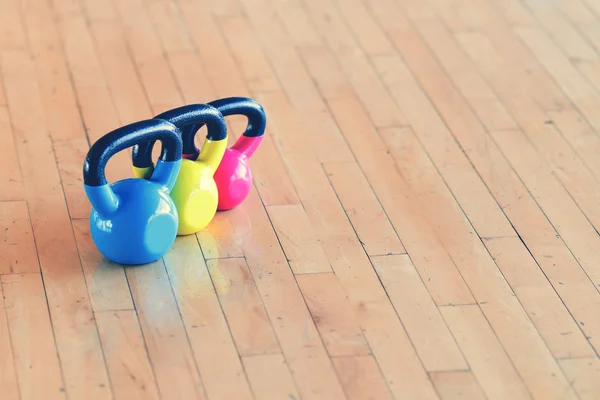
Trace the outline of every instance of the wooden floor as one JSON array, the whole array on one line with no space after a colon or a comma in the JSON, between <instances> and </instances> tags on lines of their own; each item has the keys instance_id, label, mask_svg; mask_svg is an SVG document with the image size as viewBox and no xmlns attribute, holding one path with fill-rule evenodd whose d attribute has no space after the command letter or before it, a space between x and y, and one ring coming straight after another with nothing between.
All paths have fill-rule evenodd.
<instances>
[{"instance_id":1,"label":"wooden floor","mask_svg":"<svg viewBox=\"0 0 600 400\"><path fill-rule=\"evenodd\" d=\"M600 399L600 21L599 0L0 0L0 305L0 399L205 399L209 400L390 399ZM126 269L102 258L89 235L90 205L83 190L82 165L88 147L108 131L184 104L208 101L228 96L249 96L263 104L269 120L265 140L251 161L256 185L246 202L235 210L219 213L206 231L179 239L162 261ZM132 176L129 154L123 151L108 164L110 181ZM228 118L231 142L244 131L244 118Z\"/></svg>"}]
</instances>

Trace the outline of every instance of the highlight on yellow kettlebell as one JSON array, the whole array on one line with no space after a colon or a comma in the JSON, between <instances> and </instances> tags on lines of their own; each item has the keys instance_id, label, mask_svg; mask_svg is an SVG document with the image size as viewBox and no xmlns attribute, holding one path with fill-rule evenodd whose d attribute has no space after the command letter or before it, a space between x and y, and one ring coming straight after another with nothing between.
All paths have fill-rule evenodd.
<instances>
[{"instance_id":1,"label":"highlight on yellow kettlebell","mask_svg":"<svg viewBox=\"0 0 600 400\"><path fill-rule=\"evenodd\" d=\"M187 235L196 233L206 228L213 219L216 213L218 204L218 190L214 179L214 175L222 159L227 147L227 128L222 114L214 107L204 104L194 104L173 109L156 116L155 119L165 120L177 126L181 131L193 136L203 125L207 125L207 134L201 152L192 144L183 149L184 155L179 174L170 195L177 208L179 220L178 235ZM154 168L152 157L153 140L138 144L134 147L132 153L134 176L141 178L149 178Z\"/></svg>"}]
</instances>

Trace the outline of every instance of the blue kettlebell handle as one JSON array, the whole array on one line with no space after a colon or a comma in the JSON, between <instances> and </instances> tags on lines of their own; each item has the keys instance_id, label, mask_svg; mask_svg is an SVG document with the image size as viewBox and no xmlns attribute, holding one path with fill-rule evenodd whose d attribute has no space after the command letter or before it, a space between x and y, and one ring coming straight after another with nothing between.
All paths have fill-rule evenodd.
<instances>
[{"instance_id":1,"label":"blue kettlebell handle","mask_svg":"<svg viewBox=\"0 0 600 400\"><path fill-rule=\"evenodd\" d=\"M263 135L265 131L267 122L264 108L257 102L249 98L243 97L230 97L212 101L208 104L219 110L224 117L234 115L245 115L248 119L248 124L242 136L251 137L259 137ZM193 124L181 129L183 145L183 153L196 155L190 159L194 159L199 155L200 151L196 146L194 142L195 135L204 124Z\"/></svg>"},{"instance_id":2,"label":"blue kettlebell handle","mask_svg":"<svg viewBox=\"0 0 600 400\"><path fill-rule=\"evenodd\" d=\"M215 107L205 104L194 104L180 107L161 113L154 118L168 121L180 129L180 136L184 130L191 126L202 126L206 124L208 128L206 138L212 141L218 141L226 139L227 135L227 127L222 114ZM134 146L132 152L132 157L133 165L137 168L147 168L153 166L152 155L152 148L156 139L148 138L148 139Z\"/></svg>"},{"instance_id":3,"label":"blue kettlebell handle","mask_svg":"<svg viewBox=\"0 0 600 400\"><path fill-rule=\"evenodd\" d=\"M174 186L182 161L182 143L179 129L168 121L157 119L151 119L130 124L112 131L102 137L91 146L86 157L83 168L84 187L92 205L100 214L107 215L115 211L118 207L118 199L107 180L105 174L105 168L110 158L117 153L125 149L147 140L160 140L162 144L162 149L159 161L150 179L150 180L164 186L169 193Z\"/></svg>"}]
</instances>

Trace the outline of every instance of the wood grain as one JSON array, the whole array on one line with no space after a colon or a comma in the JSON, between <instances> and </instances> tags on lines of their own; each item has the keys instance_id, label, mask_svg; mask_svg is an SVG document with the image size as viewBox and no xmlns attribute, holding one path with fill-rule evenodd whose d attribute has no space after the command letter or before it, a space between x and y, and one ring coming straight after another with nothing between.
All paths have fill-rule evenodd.
<instances>
[{"instance_id":1,"label":"wood grain","mask_svg":"<svg viewBox=\"0 0 600 400\"><path fill-rule=\"evenodd\" d=\"M40 272L39 263L36 254L36 249L27 204L25 201L16 201L14 202L0 202L0 230L2 237L0 244L0 274L25 273Z\"/></svg>"},{"instance_id":2,"label":"wood grain","mask_svg":"<svg viewBox=\"0 0 600 400\"><path fill-rule=\"evenodd\" d=\"M13 350L8 323L6 306L5 305L5 299L1 283L0 285L0 351L2 351L3 356L0 363L0 384L3 389L3 396L11 400L20 398L20 394L16 372L16 366L13 353Z\"/></svg>"},{"instance_id":3,"label":"wood grain","mask_svg":"<svg viewBox=\"0 0 600 400\"><path fill-rule=\"evenodd\" d=\"M21 275L5 275L0 278L2 284L5 310L12 343L12 350L14 358L16 376L18 380L20 395L25 398L40 399L46 398L57 399L66 399L65 387L56 349L53 329L48 313L48 307L43 291L42 278L37 274L25 274Z\"/></svg>"},{"instance_id":4,"label":"wood grain","mask_svg":"<svg viewBox=\"0 0 600 400\"><path fill-rule=\"evenodd\" d=\"M486 397L475 377L471 371L450 371L446 372L436 372L430 375L438 391L442 400L474 399L485 399Z\"/></svg>"},{"instance_id":5,"label":"wood grain","mask_svg":"<svg viewBox=\"0 0 600 400\"><path fill-rule=\"evenodd\" d=\"M134 311L124 310L126 311L112 311L96 312L95 317L103 347L115 399L126 399L140 397L151 399L160 399L159 394L153 372L145 345L144 338L140 330L137 316Z\"/></svg>"},{"instance_id":6,"label":"wood grain","mask_svg":"<svg viewBox=\"0 0 600 400\"><path fill-rule=\"evenodd\" d=\"M343 0L0 0L0 267L0 383L3 399L124 399L133 398L310 400L415 398L422 399L592 399L598 397L600 333L600 59L600 6L593 0ZM101 256L89 231L90 205L82 180L83 161L91 145L111 130L185 104L200 104L224 97L249 97L261 103L268 119L262 143L249 161L253 182L248 198L233 210L219 211L206 229L177 239L165 257L147 265L122 267ZM109 183L132 177L130 148L122 150L105 165ZM249 122L243 114L226 117L228 147L242 136ZM207 141L205 126L193 138L199 148Z\"/></svg>"}]
</instances>

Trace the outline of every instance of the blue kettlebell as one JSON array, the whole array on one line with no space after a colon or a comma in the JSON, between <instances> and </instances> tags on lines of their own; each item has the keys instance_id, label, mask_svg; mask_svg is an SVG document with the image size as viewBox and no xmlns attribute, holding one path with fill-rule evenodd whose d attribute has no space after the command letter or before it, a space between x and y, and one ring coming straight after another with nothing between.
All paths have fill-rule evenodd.
<instances>
[{"instance_id":1,"label":"blue kettlebell","mask_svg":"<svg viewBox=\"0 0 600 400\"><path fill-rule=\"evenodd\" d=\"M121 127L107 134L94 143L87 154L83 169L84 189L93 208L90 215L90 227L91 235L99 251L107 258L115 263L132 265L149 263L162 257L171 247L176 237L178 228L178 213L173 201L169 195L177 178L182 162L182 146L181 133L175 125L160 119L153 119L138 122ZM105 167L110 158L118 152L148 140L161 140L162 152L151 177L147 179L129 178L109 184L105 176Z\"/></svg>"}]
</instances>

